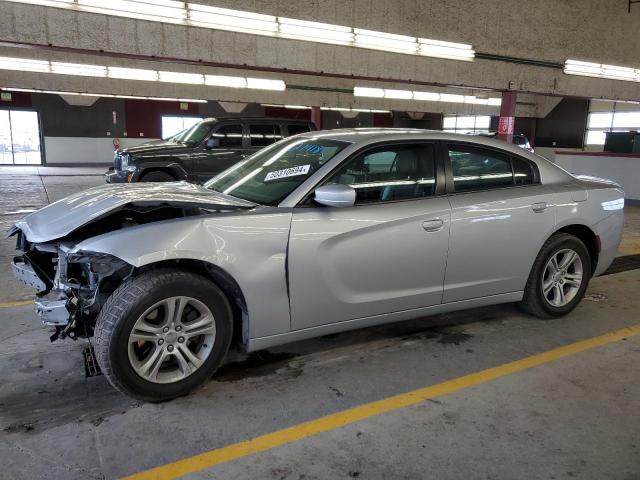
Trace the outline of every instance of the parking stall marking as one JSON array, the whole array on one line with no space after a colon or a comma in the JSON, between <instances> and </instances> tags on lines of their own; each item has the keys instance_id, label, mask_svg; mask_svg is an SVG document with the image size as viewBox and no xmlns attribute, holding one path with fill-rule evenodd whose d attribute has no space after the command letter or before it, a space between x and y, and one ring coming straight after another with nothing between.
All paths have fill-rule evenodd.
<instances>
[{"instance_id":1,"label":"parking stall marking","mask_svg":"<svg viewBox=\"0 0 640 480\"><path fill-rule=\"evenodd\" d=\"M0 302L0 308L9 308L28 305L33 304L33 300L19 300L21 301Z\"/></svg>"},{"instance_id":2,"label":"parking stall marking","mask_svg":"<svg viewBox=\"0 0 640 480\"><path fill-rule=\"evenodd\" d=\"M339 428L375 416L414 405L430 399L448 394L564 358L575 354L629 338L640 334L640 325L635 325L567 345L484 370L466 375L434 385L429 386L358 406L247 440L209 451L125 477L122 480L164 480L173 479L213 467L217 465L292 443L321 433Z\"/></svg>"}]
</instances>

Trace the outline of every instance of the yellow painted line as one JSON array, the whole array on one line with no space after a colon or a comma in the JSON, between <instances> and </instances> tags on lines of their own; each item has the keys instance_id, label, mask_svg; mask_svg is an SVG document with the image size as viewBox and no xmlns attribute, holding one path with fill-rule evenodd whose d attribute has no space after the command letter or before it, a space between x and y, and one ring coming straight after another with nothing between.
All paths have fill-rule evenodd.
<instances>
[{"instance_id":1,"label":"yellow painted line","mask_svg":"<svg viewBox=\"0 0 640 480\"><path fill-rule=\"evenodd\" d=\"M164 480L173 479L227 462L271 449L310 437L317 434L345 426L371 417L417 404L426 400L448 394L560 359L633 336L640 335L640 325L635 325L518 360L430 386L369 403L247 440L203 453L126 477L123 480Z\"/></svg>"},{"instance_id":2,"label":"yellow painted line","mask_svg":"<svg viewBox=\"0 0 640 480\"><path fill-rule=\"evenodd\" d=\"M20 300L22 301L1 302L0 303L0 308L8 308L27 305L33 304L34 300Z\"/></svg>"}]
</instances>

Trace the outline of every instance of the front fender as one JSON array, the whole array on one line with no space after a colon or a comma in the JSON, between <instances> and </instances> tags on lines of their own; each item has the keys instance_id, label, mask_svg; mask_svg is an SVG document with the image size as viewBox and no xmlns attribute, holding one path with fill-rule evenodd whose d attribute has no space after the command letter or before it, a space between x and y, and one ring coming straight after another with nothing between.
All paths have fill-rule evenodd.
<instances>
[{"instance_id":1,"label":"front fender","mask_svg":"<svg viewBox=\"0 0 640 480\"><path fill-rule=\"evenodd\" d=\"M72 249L72 253L88 251L112 255L136 267L150 265L161 261L185 259L207 262L223 270L233 277L242 291L247 304L250 338L290 332L290 317L286 278L286 260L291 214L290 209L264 209L257 211L175 219L131 227L115 231L82 241Z\"/></svg>"},{"instance_id":2,"label":"front fender","mask_svg":"<svg viewBox=\"0 0 640 480\"><path fill-rule=\"evenodd\" d=\"M169 161L165 160L164 161L153 159L143 159L136 165L139 171L138 176L139 177L143 176L146 171L153 170L164 170L169 172L177 178L177 180L189 180L190 176L184 166L179 160L173 159Z\"/></svg>"}]
</instances>

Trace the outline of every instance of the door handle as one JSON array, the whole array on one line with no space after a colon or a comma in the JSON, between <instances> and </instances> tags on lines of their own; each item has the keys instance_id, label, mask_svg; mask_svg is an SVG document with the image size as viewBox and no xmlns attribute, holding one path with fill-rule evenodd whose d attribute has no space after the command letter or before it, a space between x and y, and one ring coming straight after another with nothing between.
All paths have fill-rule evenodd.
<instances>
[{"instance_id":1,"label":"door handle","mask_svg":"<svg viewBox=\"0 0 640 480\"><path fill-rule=\"evenodd\" d=\"M550 205L546 202L538 202L540 203L535 203L531 205L532 210L536 213L542 213L546 211Z\"/></svg>"},{"instance_id":2,"label":"door handle","mask_svg":"<svg viewBox=\"0 0 640 480\"><path fill-rule=\"evenodd\" d=\"M425 231L430 232L436 232L442 229L444 225L444 221L442 219L438 218L436 219L428 220L423 222L422 226Z\"/></svg>"}]
</instances>

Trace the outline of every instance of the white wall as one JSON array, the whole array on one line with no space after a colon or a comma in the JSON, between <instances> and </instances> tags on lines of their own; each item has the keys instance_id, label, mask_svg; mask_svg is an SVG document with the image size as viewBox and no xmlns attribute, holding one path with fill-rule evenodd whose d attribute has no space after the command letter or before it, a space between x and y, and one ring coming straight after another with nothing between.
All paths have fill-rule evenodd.
<instances>
[{"instance_id":1,"label":"white wall","mask_svg":"<svg viewBox=\"0 0 640 480\"><path fill-rule=\"evenodd\" d=\"M564 168L574 174L589 175L612 180L620 184L625 191L625 198L633 200L640 200L640 157L618 157L560 154L555 154L556 164Z\"/></svg>"},{"instance_id":2,"label":"white wall","mask_svg":"<svg viewBox=\"0 0 640 480\"><path fill-rule=\"evenodd\" d=\"M82 165L113 163L113 137L96 138L78 137L45 137L44 141L45 155L47 165L64 164L77 164ZM154 140L150 138L121 138L120 141L121 148L134 146Z\"/></svg>"}]
</instances>

